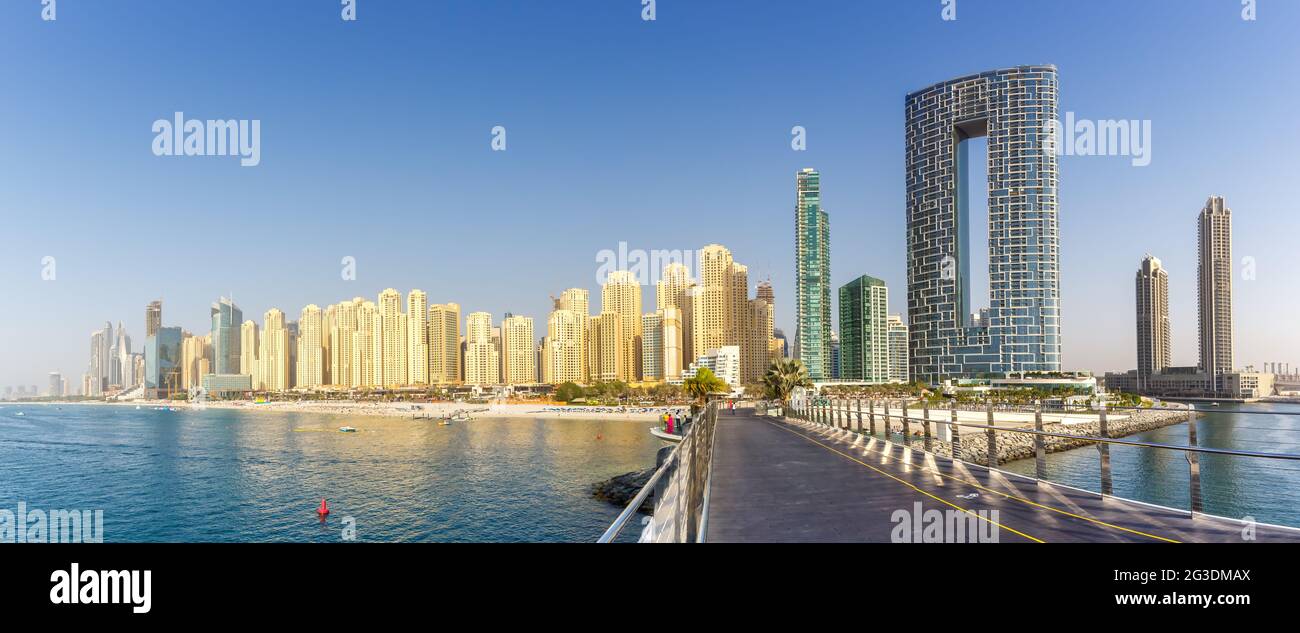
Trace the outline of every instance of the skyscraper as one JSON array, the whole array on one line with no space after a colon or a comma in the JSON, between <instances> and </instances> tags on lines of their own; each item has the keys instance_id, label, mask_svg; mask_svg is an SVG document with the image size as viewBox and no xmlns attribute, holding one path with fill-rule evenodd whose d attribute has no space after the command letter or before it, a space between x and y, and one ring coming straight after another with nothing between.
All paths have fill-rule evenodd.
<instances>
[{"instance_id":1,"label":"skyscraper","mask_svg":"<svg viewBox=\"0 0 1300 633\"><path fill-rule=\"evenodd\" d=\"M660 308L657 312L660 322L663 353L663 379L667 381L679 381L684 368L684 328L683 310L674 306Z\"/></svg>"},{"instance_id":2,"label":"skyscraper","mask_svg":"<svg viewBox=\"0 0 1300 633\"><path fill-rule=\"evenodd\" d=\"M601 312L599 316L592 318L590 326L590 346L595 358L592 370L592 381L615 381L629 382L627 372L629 366L625 359L629 348L621 313L607 310Z\"/></svg>"},{"instance_id":3,"label":"skyscraper","mask_svg":"<svg viewBox=\"0 0 1300 633\"><path fill-rule=\"evenodd\" d=\"M821 204L819 171L807 167L796 174L797 193L795 214L796 246L796 356L807 367L811 380L825 380L831 377L831 341L832 335L829 219Z\"/></svg>"},{"instance_id":4,"label":"skyscraper","mask_svg":"<svg viewBox=\"0 0 1300 633\"><path fill-rule=\"evenodd\" d=\"M382 335L380 343L380 362L376 363L377 370L381 371L381 385L393 387L407 384L407 327L406 316L402 311L402 299L400 293L394 289L389 288L380 293L378 304Z\"/></svg>"},{"instance_id":5,"label":"skyscraper","mask_svg":"<svg viewBox=\"0 0 1300 633\"><path fill-rule=\"evenodd\" d=\"M357 313L366 300L361 297L356 297L350 301L344 301L333 306L334 313L330 323L330 339L331 343L329 376L332 385L347 387L358 386L356 373L353 368L353 364L356 359L355 349L357 329Z\"/></svg>"},{"instance_id":6,"label":"skyscraper","mask_svg":"<svg viewBox=\"0 0 1300 633\"><path fill-rule=\"evenodd\" d=\"M162 304L160 300L156 300L149 303L146 309L145 325L146 327L146 336L152 336L156 334L161 325L161 320Z\"/></svg>"},{"instance_id":7,"label":"skyscraper","mask_svg":"<svg viewBox=\"0 0 1300 633\"><path fill-rule=\"evenodd\" d=\"M641 285L630 271L620 270L610 272L602 291L601 313L612 312L618 314L622 335L618 355L624 364L617 372L621 380L631 382L640 380L641 369L642 299Z\"/></svg>"},{"instance_id":8,"label":"skyscraper","mask_svg":"<svg viewBox=\"0 0 1300 633\"><path fill-rule=\"evenodd\" d=\"M890 362L888 312L888 291L884 281L864 275L842 286L839 291L840 331L839 378L843 380L883 383L890 379Z\"/></svg>"},{"instance_id":9,"label":"skyscraper","mask_svg":"<svg viewBox=\"0 0 1300 633\"><path fill-rule=\"evenodd\" d=\"M642 321L641 358L642 360L641 373L643 381L664 381L664 351L663 328L663 313L661 311L643 314Z\"/></svg>"},{"instance_id":10,"label":"skyscraper","mask_svg":"<svg viewBox=\"0 0 1300 633\"><path fill-rule=\"evenodd\" d=\"M941 377L1017 371L1059 371L1061 364L1056 155L1050 149L1047 124L1057 118L1057 74L1054 66L1022 66L969 75L937 84L909 94L905 104L908 307L912 377L934 382ZM988 318L977 325L971 315L977 310L970 288L970 183L969 138L988 137L987 157L989 285Z\"/></svg>"},{"instance_id":11,"label":"skyscraper","mask_svg":"<svg viewBox=\"0 0 1300 633\"><path fill-rule=\"evenodd\" d=\"M908 328L901 315L889 315L887 319L889 342L889 380L895 382L909 382L908 362Z\"/></svg>"},{"instance_id":12,"label":"skyscraper","mask_svg":"<svg viewBox=\"0 0 1300 633\"><path fill-rule=\"evenodd\" d=\"M435 384L453 384L461 382L460 335L460 306L455 303L429 305L428 322L430 332L429 336L430 364L430 383Z\"/></svg>"},{"instance_id":13,"label":"skyscraper","mask_svg":"<svg viewBox=\"0 0 1300 633\"><path fill-rule=\"evenodd\" d=\"M465 370L465 384L483 386L501 384L499 351L493 340L491 314L487 312L475 312L468 315L466 323Z\"/></svg>"},{"instance_id":14,"label":"skyscraper","mask_svg":"<svg viewBox=\"0 0 1300 633\"><path fill-rule=\"evenodd\" d=\"M182 363L180 372L181 378L180 387L186 390L201 387L203 376L212 373L213 355L212 335L194 336L182 330L181 347L181 355Z\"/></svg>"},{"instance_id":15,"label":"skyscraper","mask_svg":"<svg viewBox=\"0 0 1300 633\"><path fill-rule=\"evenodd\" d=\"M1198 216L1198 309L1200 368L1207 374L1210 384L1206 387L1215 392L1228 391L1222 376L1233 371L1234 364L1232 299L1232 280L1233 270L1231 212L1222 197L1211 196Z\"/></svg>"},{"instance_id":16,"label":"skyscraper","mask_svg":"<svg viewBox=\"0 0 1300 633\"><path fill-rule=\"evenodd\" d=\"M681 329L682 344L679 349L681 356L674 364L678 367L684 367L694 360L691 356L693 349L689 290L694 284L687 266L680 262L669 262L664 268L656 285L656 308L660 310L674 308L678 310L677 316Z\"/></svg>"},{"instance_id":17,"label":"skyscraper","mask_svg":"<svg viewBox=\"0 0 1300 633\"><path fill-rule=\"evenodd\" d=\"M239 374L241 369L240 356L241 351L240 330L243 321L242 312L229 298L221 297L218 302L212 304L211 313L212 373L223 375Z\"/></svg>"},{"instance_id":18,"label":"skyscraper","mask_svg":"<svg viewBox=\"0 0 1300 633\"><path fill-rule=\"evenodd\" d=\"M261 389L269 391L286 391L292 386L290 367L290 335L286 325L284 313L276 308L272 308L264 314L264 325L259 353L260 374L258 383L254 383L254 389Z\"/></svg>"},{"instance_id":19,"label":"skyscraper","mask_svg":"<svg viewBox=\"0 0 1300 633\"><path fill-rule=\"evenodd\" d=\"M501 329L502 357L502 383L509 385L533 384L537 382L536 350L533 319L529 317L509 315L502 322Z\"/></svg>"},{"instance_id":20,"label":"skyscraper","mask_svg":"<svg viewBox=\"0 0 1300 633\"><path fill-rule=\"evenodd\" d=\"M113 331L110 323L106 323L104 329L93 332L91 336L90 357L88 372L89 379L88 384L91 390L85 395L92 396L101 396L110 384L110 367L112 360Z\"/></svg>"},{"instance_id":21,"label":"skyscraper","mask_svg":"<svg viewBox=\"0 0 1300 633\"><path fill-rule=\"evenodd\" d=\"M163 327L159 326L153 335L148 336L146 340L145 365L145 385L146 397L153 399L166 399L177 393L184 393L181 383L182 341L182 330L178 327Z\"/></svg>"},{"instance_id":22,"label":"skyscraper","mask_svg":"<svg viewBox=\"0 0 1300 633\"><path fill-rule=\"evenodd\" d=\"M251 382L255 390L260 383L258 360L259 338L259 330L257 324L251 320L242 322L241 332L240 374L248 375L252 378Z\"/></svg>"},{"instance_id":23,"label":"skyscraper","mask_svg":"<svg viewBox=\"0 0 1300 633\"><path fill-rule=\"evenodd\" d=\"M406 384L421 385L430 384L429 373L430 361L427 294L420 290L413 290L408 294L407 309L407 359L408 363Z\"/></svg>"},{"instance_id":24,"label":"skyscraper","mask_svg":"<svg viewBox=\"0 0 1300 633\"><path fill-rule=\"evenodd\" d=\"M560 309L552 312L549 317L544 352L548 359L546 364L550 375L546 380L552 384L562 384L566 382L583 383L587 381L586 337L589 316L572 310Z\"/></svg>"},{"instance_id":25,"label":"skyscraper","mask_svg":"<svg viewBox=\"0 0 1300 633\"><path fill-rule=\"evenodd\" d=\"M108 359L108 384L124 388L130 386L131 360L131 340L120 320L113 334Z\"/></svg>"},{"instance_id":26,"label":"skyscraper","mask_svg":"<svg viewBox=\"0 0 1300 633\"><path fill-rule=\"evenodd\" d=\"M316 304L310 304L302 310L299 323L296 381L293 387L319 387L325 385L323 338L324 326L322 310Z\"/></svg>"},{"instance_id":27,"label":"skyscraper","mask_svg":"<svg viewBox=\"0 0 1300 633\"><path fill-rule=\"evenodd\" d=\"M1137 388L1140 393L1147 390L1151 376L1172 364L1171 336L1168 299L1168 275L1160 260L1148 254L1141 263L1136 275L1136 329L1137 351Z\"/></svg>"},{"instance_id":28,"label":"skyscraper","mask_svg":"<svg viewBox=\"0 0 1300 633\"><path fill-rule=\"evenodd\" d=\"M374 302L367 300L354 301L355 328L353 334L352 351L352 359L350 363L351 385L357 387L376 387L381 385L376 364L378 342L381 336L377 306Z\"/></svg>"},{"instance_id":29,"label":"skyscraper","mask_svg":"<svg viewBox=\"0 0 1300 633\"><path fill-rule=\"evenodd\" d=\"M578 341L576 350L566 349L563 353L567 356L576 353L579 359L580 365L577 369L578 377L568 379L577 383L585 383L590 380L591 372L588 362L587 344L589 339L587 331L590 317L590 303L588 290L579 288L569 288L562 292L557 305L557 309L569 311L580 317L582 335ZM552 371L558 373L559 369L552 364ZM573 375L568 372L564 375ZM553 340L553 345L558 342Z\"/></svg>"}]
</instances>

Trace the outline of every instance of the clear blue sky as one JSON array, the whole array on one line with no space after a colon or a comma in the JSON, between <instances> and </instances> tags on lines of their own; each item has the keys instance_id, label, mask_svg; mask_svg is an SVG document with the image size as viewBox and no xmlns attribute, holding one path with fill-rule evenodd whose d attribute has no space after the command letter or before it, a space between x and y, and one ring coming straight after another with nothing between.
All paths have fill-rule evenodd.
<instances>
[{"instance_id":1,"label":"clear blue sky","mask_svg":"<svg viewBox=\"0 0 1300 633\"><path fill-rule=\"evenodd\" d=\"M1052 63L1060 69L1061 109L1089 119L1151 119L1154 133L1152 165L1135 169L1125 157L1062 157L1060 190L1065 365L1099 371L1133 367L1133 274L1146 251L1161 257L1170 269L1176 364L1195 363L1195 216L1208 195L1224 195L1234 212L1236 258L1256 257L1257 280L1236 282L1237 364L1300 359L1296 244L1300 2L1260 0L1256 22L1242 21L1239 0L1041 2L1025 0L959 0L957 21L940 20L941 2L659 0L656 22L642 22L640 0L470 1L358 0L359 20L345 24L337 0L249 1L59 0L57 22L41 22L39 0L0 2L0 140L0 284L7 309L0 310L0 384L45 384L44 373L57 369L79 382L93 328L123 319L140 347L145 303L162 297L165 323L206 332L208 304L229 292L250 318L275 305L294 318L304 305L417 287L465 309L535 316L541 331L551 294L575 285L595 288L596 253L626 240L632 248L695 248L721 242L759 279L770 276L776 288L778 325L792 335L794 173L807 165L822 170L824 203L831 216L834 284L868 273L889 283L893 311L905 310L903 101L905 93L955 76L1008 65ZM261 119L261 166L241 169L236 158L153 156L151 123L178 111L195 118ZM490 128L507 126L509 151L490 152ZM789 149L794 124L808 128L808 152ZM357 257L358 280L341 281L339 260ZM57 257L57 281L41 281L41 257Z\"/></svg>"}]
</instances>

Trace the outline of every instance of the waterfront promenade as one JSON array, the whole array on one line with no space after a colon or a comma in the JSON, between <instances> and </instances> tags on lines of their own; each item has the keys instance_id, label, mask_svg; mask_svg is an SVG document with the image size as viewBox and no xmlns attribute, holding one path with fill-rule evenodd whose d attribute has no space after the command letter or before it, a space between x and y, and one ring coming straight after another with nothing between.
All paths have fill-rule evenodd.
<instances>
[{"instance_id":1,"label":"waterfront promenade","mask_svg":"<svg viewBox=\"0 0 1300 633\"><path fill-rule=\"evenodd\" d=\"M1139 503L1054 484L936 456L843 429L802 421L764 417L745 410L719 416L711 476L709 518L705 535L708 542L890 542L897 539L897 511L914 512L918 502L924 511L935 510L993 524L1000 542L1240 542L1247 540L1300 542L1300 530L1259 525L1251 533L1243 522Z\"/></svg>"}]
</instances>

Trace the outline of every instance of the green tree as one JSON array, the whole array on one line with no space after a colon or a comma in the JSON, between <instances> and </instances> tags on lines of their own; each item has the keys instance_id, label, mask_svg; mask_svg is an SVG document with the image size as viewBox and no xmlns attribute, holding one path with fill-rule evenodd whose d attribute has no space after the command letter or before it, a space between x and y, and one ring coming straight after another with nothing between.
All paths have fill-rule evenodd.
<instances>
[{"instance_id":1,"label":"green tree","mask_svg":"<svg viewBox=\"0 0 1300 633\"><path fill-rule=\"evenodd\" d=\"M775 360L765 374L763 379L765 398L784 403L788 402L791 392L798 387L812 388L813 384L808 375L807 369L799 360L791 359Z\"/></svg>"},{"instance_id":2,"label":"green tree","mask_svg":"<svg viewBox=\"0 0 1300 633\"><path fill-rule=\"evenodd\" d=\"M556 400L567 403L583 397L583 388L572 382L565 382L557 387L555 393Z\"/></svg>"},{"instance_id":3,"label":"green tree","mask_svg":"<svg viewBox=\"0 0 1300 633\"><path fill-rule=\"evenodd\" d=\"M718 378L709 368L705 367L699 369L694 376L686 380L683 386L686 392L693 397L701 404L705 402L709 393L727 391L729 387L726 382Z\"/></svg>"}]
</instances>

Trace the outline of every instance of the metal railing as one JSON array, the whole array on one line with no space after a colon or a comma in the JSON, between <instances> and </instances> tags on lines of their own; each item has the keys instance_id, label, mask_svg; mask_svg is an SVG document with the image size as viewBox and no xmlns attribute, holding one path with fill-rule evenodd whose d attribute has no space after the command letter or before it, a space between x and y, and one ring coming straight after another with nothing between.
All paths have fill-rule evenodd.
<instances>
[{"instance_id":1,"label":"metal railing","mask_svg":"<svg viewBox=\"0 0 1300 633\"><path fill-rule=\"evenodd\" d=\"M600 537L598 543L612 542L622 531L647 499L653 493L654 511L638 540L642 542L704 542L708 519L708 506L715 432L719 405L716 400L707 404L686 427L682 440L674 446L661 449L657 468L645 485Z\"/></svg>"},{"instance_id":2,"label":"metal railing","mask_svg":"<svg viewBox=\"0 0 1300 633\"><path fill-rule=\"evenodd\" d=\"M1203 512L1199 456L1205 454L1293 461L1300 461L1300 454L1276 453L1213 448L1198 446L1196 416L1199 410L1193 405L1187 407L1188 445L1172 445L1108 437L1109 431L1107 408L1103 407L1091 412L1098 415L1098 436L1043 431L1043 406L1033 407L1033 429L995 426L994 406L987 405L984 412L987 416L985 424L958 421L958 411L971 411L953 406L935 411L948 411L948 419L932 419L929 403L922 402L922 417L909 414L908 401L899 401L898 413L891 413L890 401L882 401L878 412L876 400L869 400L864 411L862 400L843 400L820 398L792 406L785 414L790 417L840 430L863 433L865 420L867 435L877 437L877 418L882 418L884 427L880 437L888 441L890 434L895 432L894 422L900 423L904 446L911 448L914 440L910 424L917 423L922 426L921 444L925 452L934 453L934 439L931 432L931 424L946 429L952 460L997 468L999 462L996 442L998 433L1017 433L1034 436L1035 479L1046 482L1046 438L1061 438L1097 445L1100 468L1100 490L1103 495L1113 496L1110 454L1110 445L1122 445L1184 452L1188 464L1190 511L1193 515ZM967 461L963 457L961 428L983 429L987 439L986 465ZM1183 409L1155 409L1164 412L1177 412Z\"/></svg>"}]
</instances>

